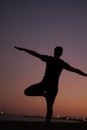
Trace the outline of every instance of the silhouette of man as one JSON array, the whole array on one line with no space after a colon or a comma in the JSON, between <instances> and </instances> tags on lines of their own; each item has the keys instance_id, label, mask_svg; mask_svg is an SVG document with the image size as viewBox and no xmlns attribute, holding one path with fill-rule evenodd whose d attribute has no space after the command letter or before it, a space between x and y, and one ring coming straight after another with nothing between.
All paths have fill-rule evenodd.
<instances>
[{"instance_id":1,"label":"silhouette of man","mask_svg":"<svg viewBox=\"0 0 87 130\"><path fill-rule=\"evenodd\" d=\"M46 122L47 123L49 123L52 117L53 109L53 107L54 101L58 92L58 84L60 75L63 69L73 72L74 72L83 76L87 76L87 73L85 73L78 69L73 67L64 61L65 60L60 59L60 55L61 56L63 52L63 48L61 46L57 46L54 50L54 56L43 55L36 52L32 50L27 49L18 47L15 46L15 48L21 51L24 51L40 59L45 62L46 62L46 69L45 74L41 82L38 83L29 87L24 90L24 94L27 96L41 96L45 97L47 105Z\"/></svg>"}]
</instances>

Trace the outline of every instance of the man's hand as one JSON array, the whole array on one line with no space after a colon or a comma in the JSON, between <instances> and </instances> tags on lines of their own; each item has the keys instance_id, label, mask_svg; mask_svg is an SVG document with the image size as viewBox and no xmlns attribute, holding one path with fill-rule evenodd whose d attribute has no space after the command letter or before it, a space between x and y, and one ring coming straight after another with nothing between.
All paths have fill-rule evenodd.
<instances>
[{"instance_id":1,"label":"man's hand","mask_svg":"<svg viewBox=\"0 0 87 130\"><path fill-rule=\"evenodd\" d=\"M26 49L27 48L22 48L14 46L14 48L20 51L25 51L25 52L34 56L38 58L42 59L42 55L32 50Z\"/></svg>"},{"instance_id":2,"label":"man's hand","mask_svg":"<svg viewBox=\"0 0 87 130\"><path fill-rule=\"evenodd\" d=\"M19 50L22 51L23 49L24 48L17 47L15 46L14 48Z\"/></svg>"}]
</instances>

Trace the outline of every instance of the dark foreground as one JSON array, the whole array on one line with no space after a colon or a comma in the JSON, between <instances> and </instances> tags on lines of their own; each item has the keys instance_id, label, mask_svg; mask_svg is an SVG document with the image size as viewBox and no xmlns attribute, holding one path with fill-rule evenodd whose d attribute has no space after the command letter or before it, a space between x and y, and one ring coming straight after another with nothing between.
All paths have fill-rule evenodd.
<instances>
[{"instance_id":1,"label":"dark foreground","mask_svg":"<svg viewBox=\"0 0 87 130\"><path fill-rule=\"evenodd\" d=\"M72 123L58 122L53 122L50 124L48 125L50 126L46 126L44 122L39 122L31 121L33 122L29 121L0 121L0 130L5 130L3 129L8 130L15 130L13 129L17 130L15 129L20 130L56 130L61 129L59 130L64 129L70 128L70 129L74 128L72 129L77 129L82 128L82 130L87 129L87 123L80 123L82 122L76 123Z\"/></svg>"}]
</instances>

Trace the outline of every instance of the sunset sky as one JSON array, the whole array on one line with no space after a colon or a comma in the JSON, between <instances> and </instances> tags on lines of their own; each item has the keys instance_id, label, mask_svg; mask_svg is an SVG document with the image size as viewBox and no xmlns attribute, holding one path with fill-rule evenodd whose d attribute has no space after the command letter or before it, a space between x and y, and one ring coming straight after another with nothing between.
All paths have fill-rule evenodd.
<instances>
[{"instance_id":1,"label":"sunset sky","mask_svg":"<svg viewBox=\"0 0 87 130\"><path fill-rule=\"evenodd\" d=\"M37 52L42 54L53 55L54 48L57 46L62 46L64 50L63 54L61 58L68 63L73 66L80 69L84 72L87 72L87 0L0 0L0 63L0 111L4 111L5 113L24 114L41 115L45 115L46 111L46 103L44 97L28 97L24 95L24 89L33 84L37 83L42 80L45 70L45 63L39 59L28 54L24 52L21 52L15 49L14 50L14 46L18 46L27 48L33 50L37 51ZM59 88L59 92L56 98L54 105L54 111L53 116L59 115L64 116L69 115L67 116L82 117L87 117L87 78L74 73L69 72L64 69L60 77Z\"/></svg>"}]
</instances>

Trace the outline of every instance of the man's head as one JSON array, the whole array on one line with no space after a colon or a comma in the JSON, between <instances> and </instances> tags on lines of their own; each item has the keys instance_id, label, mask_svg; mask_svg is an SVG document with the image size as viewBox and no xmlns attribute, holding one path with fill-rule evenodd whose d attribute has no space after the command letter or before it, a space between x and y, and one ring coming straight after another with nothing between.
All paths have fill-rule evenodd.
<instances>
[{"instance_id":1,"label":"man's head","mask_svg":"<svg viewBox=\"0 0 87 130\"><path fill-rule=\"evenodd\" d=\"M60 57L61 56L63 52L63 48L61 46L57 46L54 50L54 56L56 57Z\"/></svg>"}]
</instances>

